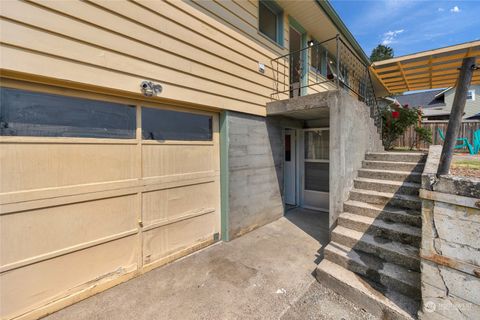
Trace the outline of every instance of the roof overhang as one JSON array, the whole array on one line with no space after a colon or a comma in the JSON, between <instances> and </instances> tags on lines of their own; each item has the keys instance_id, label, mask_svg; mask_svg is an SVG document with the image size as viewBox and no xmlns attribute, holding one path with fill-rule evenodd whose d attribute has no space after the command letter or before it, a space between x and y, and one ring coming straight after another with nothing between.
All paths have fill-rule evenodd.
<instances>
[{"instance_id":1,"label":"roof overhang","mask_svg":"<svg viewBox=\"0 0 480 320\"><path fill-rule=\"evenodd\" d=\"M342 38L359 57L363 63L369 65L370 61L363 50L328 1L324 0L320 0L300 1L302 5L299 5L299 1L285 0L277 0L276 2L293 18L300 23L302 27L308 30L309 34L318 41L321 42L334 37L339 34Z\"/></svg>"},{"instance_id":2,"label":"roof overhang","mask_svg":"<svg viewBox=\"0 0 480 320\"><path fill-rule=\"evenodd\" d=\"M435 110L429 109L422 109L423 115L424 117L433 116L437 116L450 115L451 111L452 110L439 109Z\"/></svg>"},{"instance_id":3,"label":"roof overhang","mask_svg":"<svg viewBox=\"0 0 480 320\"><path fill-rule=\"evenodd\" d=\"M371 71L375 77L387 90L389 94L398 94L408 91L440 88L455 87L462 61L465 57L476 57L479 64L480 60L480 41L473 41L466 43L422 52L381 61L374 62L371 67ZM473 75L471 84L480 84L480 71L476 70Z\"/></svg>"},{"instance_id":4,"label":"roof overhang","mask_svg":"<svg viewBox=\"0 0 480 320\"><path fill-rule=\"evenodd\" d=\"M437 98L443 95L448 91L454 87L449 87L444 90L435 95L435 98Z\"/></svg>"}]
</instances>

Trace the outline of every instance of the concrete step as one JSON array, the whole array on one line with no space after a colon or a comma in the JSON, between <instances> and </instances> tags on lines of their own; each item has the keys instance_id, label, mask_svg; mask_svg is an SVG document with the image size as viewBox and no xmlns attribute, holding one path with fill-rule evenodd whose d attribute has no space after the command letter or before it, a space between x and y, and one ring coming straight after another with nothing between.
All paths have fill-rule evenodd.
<instances>
[{"instance_id":1,"label":"concrete step","mask_svg":"<svg viewBox=\"0 0 480 320\"><path fill-rule=\"evenodd\" d=\"M370 313L379 318L393 320L411 320L416 319L416 315L419 308L418 302L400 293L371 282L367 281L361 276L338 265L326 259L325 259L317 266L316 273L316 277L319 282L331 288L342 296L365 309Z\"/></svg>"},{"instance_id":2,"label":"concrete step","mask_svg":"<svg viewBox=\"0 0 480 320\"><path fill-rule=\"evenodd\" d=\"M345 212L349 212L355 214L361 215L384 220L387 222L395 222L407 224L418 227L421 227L422 222L420 212L416 211L410 211L394 207L387 207L383 205L379 205L371 204L359 201L349 200L345 202L343 207Z\"/></svg>"},{"instance_id":3,"label":"concrete step","mask_svg":"<svg viewBox=\"0 0 480 320\"><path fill-rule=\"evenodd\" d=\"M380 161L384 161L405 162L426 162L426 153L406 152L380 152L378 153L366 153L365 160Z\"/></svg>"},{"instance_id":4,"label":"concrete step","mask_svg":"<svg viewBox=\"0 0 480 320\"><path fill-rule=\"evenodd\" d=\"M420 271L420 266L419 249L409 245L376 236L368 233L364 233L341 226L337 226L332 232L332 241L347 247L360 251L376 255L380 258L392 263L403 266L408 269L416 271Z\"/></svg>"},{"instance_id":5,"label":"concrete step","mask_svg":"<svg viewBox=\"0 0 480 320\"><path fill-rule=\"evenodd\" d=\"M355 178L354 181L354 187L358 189L373 190L373 191L386 192L405 194L412 195L418 195L421 185L417 183L397 181L391 180L384 180L365 178Z\"/></svg>"},{"instance_id":6,"label":"concrete step","mask_svg":"<svg viewBox=\"0 0 480 320\"><path fill-rule=\"evenodd\" d=\"M400 242L417 247L419 247L421 240L421 229L413 226L399 223L390 223L383 220L354 214L346 212L344 212L339 215L338 221L338 225L347 228L361 232L368 233L382 238Z\"/></svg>"},{"instance_id":7,"label":"concrete step","mask_svg":"<svg viewBox=\"0 0 480 320\"><path fill-rule=\"evenodd\" d=\"M393 171L422 172L425 164L424 162L404 162L382 161L364 160L362 163L362 167L365 169L370 169L389 170Z\"/></svg>"},{"instance_id":8,"label":"concrete step","mask_svg":"<svg viewBox=\"0 0 480 320\"><path fill-rule=\"evenodd\" d=\"M351 189L349 196L349 200L352 200L364 202L372 204L382 205L392 207L404 208L408 210L421 210L421 201L418 196L398 194L391 193L385 192L380 192L371 190L357 189Z\"/></svg>"},{"instance_id":9,"label":"concrete step","mask_svg":"<svg viewBox=\"0 0 480 320\"><path fill-rule=\"evenodd\" d=\"M363 276L373 281L395 290L415 300L420 300L420 272L411 271L401 266L386 261L371 254L355 250L331 241L324 251L324 258L347 269Z\"/></svg>"},{"instance_id":10,"label":"concrete step","mask_svg":"<svg viewBox=\"0 0 480 320\"><path fill-rule=\"evenodd\" d=\"M364 168L358 170L358 177L362 178L366 178L384 180L388 180L401 181L406 182L421 183L421 172L395 171L388 170L370 169L362 169Z\"/></svg>"}]
</instances>

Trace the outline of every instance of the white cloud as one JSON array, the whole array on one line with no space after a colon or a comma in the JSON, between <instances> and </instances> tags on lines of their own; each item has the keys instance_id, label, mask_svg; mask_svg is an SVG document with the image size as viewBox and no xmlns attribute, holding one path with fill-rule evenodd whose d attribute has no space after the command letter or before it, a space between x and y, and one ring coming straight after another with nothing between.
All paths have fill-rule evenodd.
<instances>
[{"instance_id":1,"label":"white cloud","mask_svg":"<svg viewBox=\"0 0 480 320\"><path fill-rule=\"evenodd\" d=\"M459 7L458 6L455 6L449 10L451 11L449 12L458 13L461 11Z\"/></svg>"},{"instance_id":2,"label":"white cloud","mask_svg":"<svg viewBox=\"0 0 480 320\"><path fill-rule=\"evenodd\" d=\"M390 31L384 33L382 43L384 45L388 45L394 42L395 42L396 37L400 34L404 32L404 29L398 29L400 30Z\"/></svg>"},{"instance_id":3,"label":"white cloud","mask_svg":"<svg viewBox=\"0 0 480 320\"><path fill-rule=\"evenodd\" d=\"M441 12L445 11L445 9L440 7L439 9L438 7L438 11Z\"/></svg>"}]
</instances>

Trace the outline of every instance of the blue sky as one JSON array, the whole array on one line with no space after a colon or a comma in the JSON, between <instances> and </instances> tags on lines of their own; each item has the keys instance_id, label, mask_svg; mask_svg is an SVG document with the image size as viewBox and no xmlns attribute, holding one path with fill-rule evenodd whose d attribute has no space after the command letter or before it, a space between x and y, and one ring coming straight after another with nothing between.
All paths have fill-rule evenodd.
<instances>
[{"instance_id":1,"label":"blue sky","mask_svg":"<svg viewBox=\"0 0 480 320\"><path fill-rule=\"evenodd\" d=\"M368 56L373 48L382 43L392 47L396 56L408 54L474 40L480 40L480 0L457 1L379 0L330 0L330 2L362 47Z\"/></svg>"}]
</instances>

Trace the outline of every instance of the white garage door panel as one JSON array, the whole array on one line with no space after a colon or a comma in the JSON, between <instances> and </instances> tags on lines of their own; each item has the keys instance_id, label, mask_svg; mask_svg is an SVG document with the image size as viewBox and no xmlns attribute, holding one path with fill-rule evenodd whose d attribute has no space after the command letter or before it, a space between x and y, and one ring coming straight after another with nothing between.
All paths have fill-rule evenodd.
<instances>
[{"instance_id":1,"label":"white garage door panel","mask_svg":"<svg viewBox=\"0 0 480 320\"><path fill-rule=\"evenodd\" d=\"M1 114L10 117L9 127L0 129L0 244L0 319L6 319L26 313L36 317L55 310L103 288L166 263L213 243L218 238L220 230L220 185L218 116L214 113L171 106L157 106L149 104L150 114L159 113L159 118L149 118L148 129L142 127L142 106L126 99L115 98L115 103L108 102L109 96L93 102L91 94L76 92L77 99L59 95L65 92L48 86L49 96L35 91L37 85L21 84L32 91L0 88L6 112ZM134 136L111 138L102 137L117 134L125 121L121 114L129 111L128 129ZM163 135L180 140L145 140ZM64 123L55 123L59 112ZM65 123L70 127L69 132L63 132ZM65 138L63 134L79 135ZM78 119L72 116L71 106ZM162 126L156 119L164 119ZM186 141L185 137L199 140ZM142 130L149 134L142 137ZM173 119L165 122L165 116ZM96 138L83 136L93 134Z\"/></svg>"}]
</instances>

